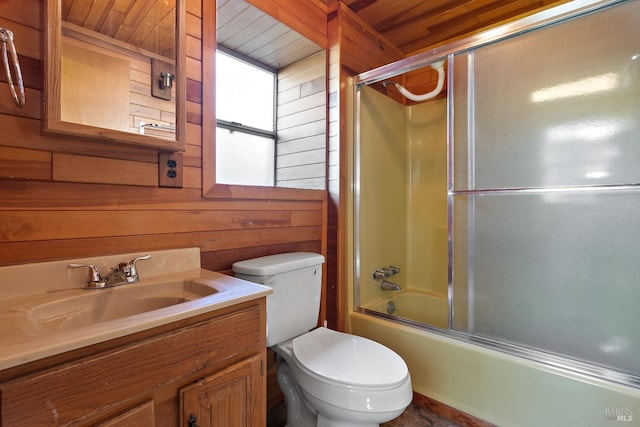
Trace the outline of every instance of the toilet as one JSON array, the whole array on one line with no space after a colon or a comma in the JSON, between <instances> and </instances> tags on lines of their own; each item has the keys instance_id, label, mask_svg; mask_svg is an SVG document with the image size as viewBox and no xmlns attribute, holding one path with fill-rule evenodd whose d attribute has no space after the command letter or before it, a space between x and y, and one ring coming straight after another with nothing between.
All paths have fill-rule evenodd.
<instances>
[{"instance_id":1,"label":"toilet","mask_svg":"<svg viewBox=\"0 0 640 427\"><path fill-rule=\"evenodd\" d=\"M323 327L317 328L320 304L323 256L315 253L296 252L261 257L233 263L232 268L236 277L271 287L274 292L266 300L267 322L267 346L273 348L278 356L278 382L285 397L288 427L335 426L376 426L399 416L412 401L412 387L407 365L399 355L381 344L365 338L336 331Z\"/></svg>"}]
</instances>

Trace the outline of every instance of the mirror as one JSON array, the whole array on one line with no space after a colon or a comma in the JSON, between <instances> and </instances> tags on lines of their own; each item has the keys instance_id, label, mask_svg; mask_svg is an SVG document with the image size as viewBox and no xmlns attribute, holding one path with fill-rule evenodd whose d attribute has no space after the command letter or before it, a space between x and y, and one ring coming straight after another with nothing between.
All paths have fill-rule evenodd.
<instances>
[{"instance_id":1,"label":"mirror","mask_svg":"<svg viewBox=\"0 0 640 427\"><path fill-rule=\"evenodd\" d=\"M218 52L215 60L216 88L215 111L216 123L212 164L212 178L216 185L260 188L263 193L271 187L281 188L325 190L327 162L327 54L326 50L244 0L217 0L216 45ZM260 105L264 106L258 111L253 111Z\"/></svg>"},{"instance_id":2,"label":"mirror","mask_svg":"<svg viewBox=\"0 0 640 427\"><path fill-rule=\"evenodd\" d=\"M44 131L48 133L94 139L166 151L184 151L185 103L186 82L184 53L185 35L184 0L136 0L125 2L82 2L70 0L46 0L45 57L45 110Z\"/></svg>"}]
</instances>

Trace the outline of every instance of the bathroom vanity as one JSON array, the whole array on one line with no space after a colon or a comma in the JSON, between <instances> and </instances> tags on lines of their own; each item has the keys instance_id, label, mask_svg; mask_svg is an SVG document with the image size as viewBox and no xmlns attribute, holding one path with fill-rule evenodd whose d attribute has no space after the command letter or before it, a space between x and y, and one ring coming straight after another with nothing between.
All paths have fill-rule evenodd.
<instances>
[{"instance_id":1,"label":"bathroom vanity","mask_svg":"<svg viewBox=\"0 0 640 427\"><path fill-rule=\"evenodd\" d=\"M265 298L270 289L202 269L197 268L191 265L180 273L185 279L184 283L195 281L206 283L214 289L213 293L167 307L88 325L51 319L41 324L33 321L34 307L42 307L41 295L3 297L0 306L0 328L3 339L0 343L0 425L20 425L181 426L266 425L265 335ZM140 266L141 286L165 283L167 275L144 280L145 267ZM75 290L45 292L57 304ZM158 265L171 258L152 253ZM85 293L111 291L79 289ZM0 273L4 287L8 276ZM74 279L76 274L64 272ZM67 320L76 315L67 313ZM147 272L156 267L147 266ZM24 303L35 299L37 303ZM58 317L66 315L55 312Z\"/></svg>"}]
</instances>

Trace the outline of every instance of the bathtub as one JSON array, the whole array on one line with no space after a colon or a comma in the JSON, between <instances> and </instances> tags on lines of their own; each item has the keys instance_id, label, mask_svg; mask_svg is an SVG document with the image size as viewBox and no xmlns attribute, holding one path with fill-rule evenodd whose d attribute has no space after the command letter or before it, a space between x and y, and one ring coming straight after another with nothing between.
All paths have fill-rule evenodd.
<instances>
[{"instance_id":1,"label":"bathtub","mask_svg":"<svg viewBox=\"0 0 640 427\"><path fill-rule=\"evenodd\" d=\"M448 302L447 298L435 294L417 291L408 290L391 294L385 299L379 300L374 303L363 307L369 310L392 315L399 318L411 320L416 322L441 328L448 329Z\"/></svg>"},{"instance_id":2,"label":"bathtub","mask_svg":"<svg viewBox=\"0 0 640 427\"><path fill-rule=\"evenodd\" d=\"M592 378L587 380L584 375L548 366L453 338L434 331L426 330L361 312L354 311L349 314L349 332L377 341L398 353L408 364L414 392L496 425L516 425L522 427L583 425L595 426L638 425L633 423L617 422L607 419L607 408L632 408L635 422L640 398L640 389L621 385L604 380ZM402 295L398 294L387 299Z\"/></svg>"}]
</instances>

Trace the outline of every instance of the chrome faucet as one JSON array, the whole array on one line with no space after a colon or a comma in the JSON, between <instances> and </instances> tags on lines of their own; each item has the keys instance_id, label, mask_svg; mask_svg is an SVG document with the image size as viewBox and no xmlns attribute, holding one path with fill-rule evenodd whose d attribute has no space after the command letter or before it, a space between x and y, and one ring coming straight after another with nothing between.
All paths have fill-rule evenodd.
<instances>
[{"instance_id":1,"label":"chrome faucet","mask_svg":"<svg viewBox=\"0 0 640 427\"><path fill-rule=\"evenodd\" d=\"M377 280L381 279L385 279L392 276L396 275L400 273L400 268L395 266L389 265L389 266L381 268L376 269L373 273L373 277Z\"/></svg>"},{"instance_id":2,"label":"chrome faucet","mask_svg":"<svg viewBox=\"0 0 640 427\"><path fill-rule=\"evenodd\" d=\"M99 289L118 286L128 284L139 282L139 275L137 271L136 263L140 260L146 260L152 257L149 255L139 257L135 258L128 263L120 263L103 277L100 272L98 267L92 264L84 264L72 263L67 265L68 268L80 268L85 267L89 269L89 275L84 289Z\"/></svg>"},{"instance_id":3,"label":"chrome faucet","mask_svg":"<svg viewBox=\"0 0 640 427\"><path fill-rule=\"evenodd\" d=\"M382 290L392 290L399 291L401 290L400 286L394 283L390 282L386 280L382 280L380 284Z\"/></svg>"}]
</instances>

